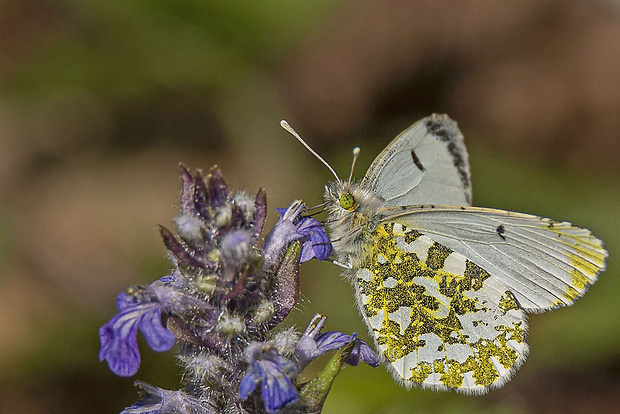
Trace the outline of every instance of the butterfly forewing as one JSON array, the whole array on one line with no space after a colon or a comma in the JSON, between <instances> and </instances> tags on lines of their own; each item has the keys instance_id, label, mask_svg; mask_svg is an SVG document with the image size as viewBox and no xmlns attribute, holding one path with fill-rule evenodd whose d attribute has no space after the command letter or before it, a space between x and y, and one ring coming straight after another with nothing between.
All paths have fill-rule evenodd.
<instances>
[{"instance_id":1,"label":"butterfly forewing","mask_svg":"<svg viewBox=\"0 0 620 414\"><path fill-rule=\"evenodd\" d=\"M376 158L364 177L363 186L372 190L391 206L432 203L450 205L471 205L472 198L468 156L463 137L455 122L446 115L434 114L415 123L395 138Z\"/></svg>"},{"instance_id":2,"label":"butterfly forewing","mask_svg":"<svg viewBox=\"0 0 620 414\"><path fill-rule=\"evenodd\" d=\"M436 389L455 389L470 393L480 393L506 382L526 357L528 348L525 340L526 322L523 310L509 290L487 272L464 257L415 230L393 222L385 222L373 232L374 244L356 271L356 288L361 309L377 345L395 378L408 386L418 385Z\"/></svg>"},{"instance_id":3,"label":"butterfly forewing","mask_svg":"<svg viewBox=\"0 0 620 414\"><path fill-rule=\"evenodd\" d=\"M513 292L523 309L537 312L571 304L582 295L604 269L607 253L601 240L592 235L589 230L577 227L567 222L559 222L532 215L485 208L437 206L410 206L405 211L394 209L385 210L389 218L424 233L437 242L461 254L487 271Z\"/></svg>"}]
</instances>

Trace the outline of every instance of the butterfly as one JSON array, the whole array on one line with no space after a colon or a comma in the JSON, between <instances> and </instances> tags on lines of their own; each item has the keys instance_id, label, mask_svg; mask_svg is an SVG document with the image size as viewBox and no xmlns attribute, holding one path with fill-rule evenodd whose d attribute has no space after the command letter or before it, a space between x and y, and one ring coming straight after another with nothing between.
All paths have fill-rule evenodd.
<instances>
[{"instance_id":1,"label":"butterfly","mask_svg":"<svg viewBox=\"0 0 620 414\"><path fill-rule=\"evenodd\" d=\"M455 122L446 115L433 114L413 124L394 139L375 159L361 181L352 181L353 165L348 180L344 181L289 127L291 132L332 171L337 180L327 184L324 193L327 226L335 254L335 261L345 267L343 275L353 283L357 303L384 364L397 382L407 387L415 386L437 390L454 390L470 394L481 394L505 384L522 364L528 354L526 313L537 313L573 304L595 281L606 265L607 253L602 242L589 231L566 222L521 213L472 206L472 190L468 156L463 137Z\"/></svg>"}]
</instances>

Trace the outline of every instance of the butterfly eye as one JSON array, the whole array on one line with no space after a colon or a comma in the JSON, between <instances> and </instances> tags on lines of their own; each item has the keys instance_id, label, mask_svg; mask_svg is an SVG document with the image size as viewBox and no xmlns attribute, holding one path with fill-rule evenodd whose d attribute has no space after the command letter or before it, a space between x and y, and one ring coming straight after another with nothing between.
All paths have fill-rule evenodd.
<instances>
[{"instance_id":1,"label":"butterfly eye","mask_svg":"<svg viewBox=\"0 0 620 414\"><path fill-rule=\"evenodd\" d=\"M339 202L341 207L347 210L349 210L353 208L355 204L355 200L353 196L349 193L347 192L348 193L341 194L339 198Z\"/></svg>"}]
</instances>

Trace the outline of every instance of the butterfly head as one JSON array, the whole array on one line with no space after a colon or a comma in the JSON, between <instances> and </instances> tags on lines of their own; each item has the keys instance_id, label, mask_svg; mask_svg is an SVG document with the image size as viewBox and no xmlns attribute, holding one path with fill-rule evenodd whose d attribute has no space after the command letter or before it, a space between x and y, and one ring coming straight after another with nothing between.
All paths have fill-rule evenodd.
<instances>
[{"instance_id":1,"label":"butterfly head","mask_svg":"<svg viewBox=\"0 0 620 414\"><path fill-rule=\"evenodd\" d=\"M353 160L349 176L346 181L339 178L334 169L307 144L287 122L283 120L280 125L290 133L319 160L327 167L336 179L326 185L324 193L325 206L328 216L326 223L329 230L332 243L337 255L342 256L346 259L356 255L363 247L370 231L378 222L378 212L384 201L365 185L363 180L359 182L352 179L355 164L360 152L359 148L353 148Z\"/></svg>"},{"instance_id":2,"label":"butterfly head","mask_svg":"<svg viewBox=\"0 0 620 414\"><path fill-rule=\"evenodd\" d=\"M362 182L352 181L332 181L325 186L324 199L326 204L327 218L326 223L335 252L341 262L349 262L356 257L360 257L359 253L367 247L372 229L376 227L380 221L378 212L384 201L379 197Z\"/></svg>"},{"instance_id":3,"label":"butterfly head","mask_svg":"<svg viewBox=\"0 0 620 414\"><path fill-rule=\"evenodd\" d=\"M355 181L332 181L325 186L324 196L324 200L327 206L326 209L330 215L344 216L354 214L373 215L374 212L381 207L382 201L377 195L361 182Z\"/></svg>"}]
</instances>

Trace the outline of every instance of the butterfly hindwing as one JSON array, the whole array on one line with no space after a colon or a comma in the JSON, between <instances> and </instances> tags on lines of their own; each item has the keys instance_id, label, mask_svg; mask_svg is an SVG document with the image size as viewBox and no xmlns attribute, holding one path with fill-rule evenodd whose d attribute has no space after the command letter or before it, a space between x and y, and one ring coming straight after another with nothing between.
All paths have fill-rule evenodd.
<instances>
[{"instance_id":1,"label":"butterfly hindwing","mask_svg":"<svg viewBox=\"0 0 620 414\"><path fill-rule=\"evenodd\" d=\"M432 203L450 205L471 205L472 196L468 156L463 137L455 122L446 115L434 114L415 123L396 137L376 158L368 170L362 184L366 188L372 190L391 206Z\"/></svg>"},{"instance_id":2,"label":"butterfly hindwing","mask_svg":"<svg viewBox=\"0 0 620 414\"><path fill-rule=\"evenodd\" d=\"M582 295L604 269L607 253L601 240L592 235L589 230L577 227L567 222L557 222L550 219L527 214L485 208L440 206L410 206L406 210L390 209L384 212L393 220L424 233L437 242L463 255L481 267L512 291L524 310L538 312L571 304Z\"/></svg>"},{"instance_id":3,"label":"butterfly hindwing","mask_svg":"<svg viewBox=\"0 0 620 414\"><path fill-rule=\"evenodd\" d=\"M360 307L378 348L394 377L406 386L416 385L436 389L456 389L469 393L480 393L505 383L524 360L528 350L525 338L527 328L524 312L508 289L482 269L461 255L439 244L415 230L393 222L384 222L373 232L374 244L356 271L355 282Z\"/></svg>"}]
</instances>

